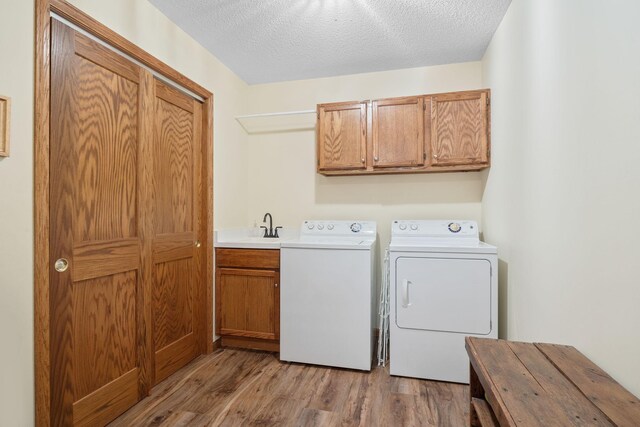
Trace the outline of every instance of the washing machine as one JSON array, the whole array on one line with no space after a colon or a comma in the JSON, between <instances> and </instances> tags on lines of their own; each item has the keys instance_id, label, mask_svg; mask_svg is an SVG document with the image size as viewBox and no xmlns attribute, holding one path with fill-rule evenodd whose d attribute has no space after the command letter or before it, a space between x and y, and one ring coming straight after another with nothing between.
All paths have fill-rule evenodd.
<instances>
[{"instance_id":1,"label":"washing machine","mask_svg":"<svg viewBox=\"0 0 640 427\"><path fill-rule=\"evenodd\" d=\"M390 374L394 375L469 384L469 363L464 340L466 336L497 338L498 326L497 248L480 241L477 223L473 221L443 220L393 220L389 253L390 341L389 348Z\"/></svg>"},{"instance_id":2,"label":"washing machine","mask_svg":"<svg viewBox=\"0 0 640 427\"><path fill-rule=\"evenodd\" d=\"M280 360L369 371L372 365L376 293L375 264L376 223L371 221L323 221L309 220L302 223L299 239L283 241L281 245L280 332Z\"/></svg>"}]
</instances>

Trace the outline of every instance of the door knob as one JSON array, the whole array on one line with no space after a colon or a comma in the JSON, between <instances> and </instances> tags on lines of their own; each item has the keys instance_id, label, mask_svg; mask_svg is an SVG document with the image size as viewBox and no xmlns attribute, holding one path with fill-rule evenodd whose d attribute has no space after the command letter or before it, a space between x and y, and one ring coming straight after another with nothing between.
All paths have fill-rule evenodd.
<instances>
[{"instance_id":1,"label":"door knob","mask_svg":"<svg viewBox=\"0 0 640 427\"><path fill-rule=\"evenodd\" d=\"M194 244L196 248L200 248L201 246L201 242L198 240L196 240Z\"/></svg>"},{"instance_id":2,"label":"door knob","mask_svg":"<svg viewBox=\"0 0 640 427\"><path fill-rule=\"evenodd\" d=\"M63 272L67 270L68 268L68 260L64 258L61 258L55 261L54 267L57 272Z\"/></svg>"}]
</instances>

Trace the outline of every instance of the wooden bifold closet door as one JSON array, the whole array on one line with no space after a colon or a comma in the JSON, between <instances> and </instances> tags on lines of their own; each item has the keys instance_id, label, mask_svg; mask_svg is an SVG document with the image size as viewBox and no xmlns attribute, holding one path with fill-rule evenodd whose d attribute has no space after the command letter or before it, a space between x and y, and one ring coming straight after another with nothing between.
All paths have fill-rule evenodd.
<instances>
[{"instance_id":1,"label":"wooden bifold closet door","mask_svg":"<svg viewBox=\"0 0 640 427\"><path fill-rule=\"evenodd\" d=\"M199 252L201 183L202 104L154 78L150 72L122 56L57 21L52 19L51 71L50 188L50 259L51 425L104 425L148 394L150 388L205 350L205 308L202 272L203 259Z\"/></svg>"}]
</instances>

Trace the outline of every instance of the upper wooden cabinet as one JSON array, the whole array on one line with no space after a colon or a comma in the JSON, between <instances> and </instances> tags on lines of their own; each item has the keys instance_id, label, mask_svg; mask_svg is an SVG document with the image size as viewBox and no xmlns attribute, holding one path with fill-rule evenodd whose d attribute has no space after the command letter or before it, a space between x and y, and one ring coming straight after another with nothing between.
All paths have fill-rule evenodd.
<instances>
[{"instance_id":1,"label":"upper wooden cabinet","mask_svg":"<svg viewBox=\"0 0 640 427\"><path fill-rule=\"evenodd\" d=\"M355 102L353 103L342 103L318 105L317 112L318 117L317 128L317 147L318 171L324 171L358 170L366 168L367 120L367 102Z\"/></svg>"},{"instance_id":2,"label":"upper wooden cabinet","mask_svg":"<svg viewBox=\"0 0 640 427\"><path fill-rule=\"evenodd\" d=\"M425 161L424 116L424 109L425 101L424 97L406 97L402 98L385 99L372 101L372 122L373 160L372 164L374 168L405 167L423 166Z\"/></svg>"},{"instance_id":3,"label":"upper wooden cabinet","mask_svg":"<svg viewBox=\"0 0 640 427\"><path fill-rule=\"evenodd\" d=\"M431 165L436 166L471 165L488 165L488 91L466 92L435 95L432 97L431 108L432 129L431 136Z\"/></svg>"},{"instance_id":4,"label":"upper wooden cabinet","mask_svg":"<svg viewBox=\"0 0 640 427\"><path fill-rule=\"evenodd\" d=\"M327 104L318 104L317 142L318 172L325 175L377 174L386 173L418 173L452 171L473 171L489 167L490 161L489 139L490 131L489 90L472 91L382 99L369 101Z\"/></svg>"}]
</instances>

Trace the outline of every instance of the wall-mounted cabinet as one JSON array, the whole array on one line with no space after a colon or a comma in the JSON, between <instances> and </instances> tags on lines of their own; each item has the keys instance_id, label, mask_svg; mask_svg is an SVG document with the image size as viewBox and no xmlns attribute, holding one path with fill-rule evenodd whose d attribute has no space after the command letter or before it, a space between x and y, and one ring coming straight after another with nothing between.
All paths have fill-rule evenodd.
<instances>
[{"instance_id":1,"label":"wall-mounted cabinet","mask_svg":"<svg viewBox=\"0 0 640 427\"><path fill-rule=\"evenodd\" d=\"M489 104L490 90L473 91L383 99L369 101L320 104L317 109L317 172L326 175L344 175L398 173L419 173L453 171L472 171L489 167Z\"/></svg>"},{"instance_id":2,"label":"wall-mounted cabinet","mask_svg":"<svg viewBox=\"0 0 640 427\"><path fill-rule=\"evenodd\" d=\"M318 171L347 171L362 170L366 169L367 119L367 102L354 102L352 103L337 103L318 106L317 139Z\"/></svg>"},{"instance_id":3,"label":"wall-mounted cabinet","mask_svg":"<svg viewBox=\"0 0 640 427\"><path fill-rule=\"evenodd\" d=\"M431 159L431 165L438 168L453 166L482 166L487 167L489 163L488 142L489 136L488 91L476 91L472 92L451 93L431 96L431 137L430 141Z\"/></svg>"},{"instance_id":4,"label":"wall-mounted cabinet","mask_svg":"<svg viewBox=\"0 0 640 427\"><path fill-rule=\"evenodd\" d=\"M405 97L398 98L375 100L371 102L372 118L372 150L373 158L371 164L374 169L405 167L423 167L425 162L424 112L425 97Z\"/></svg>"}]
</instances>

